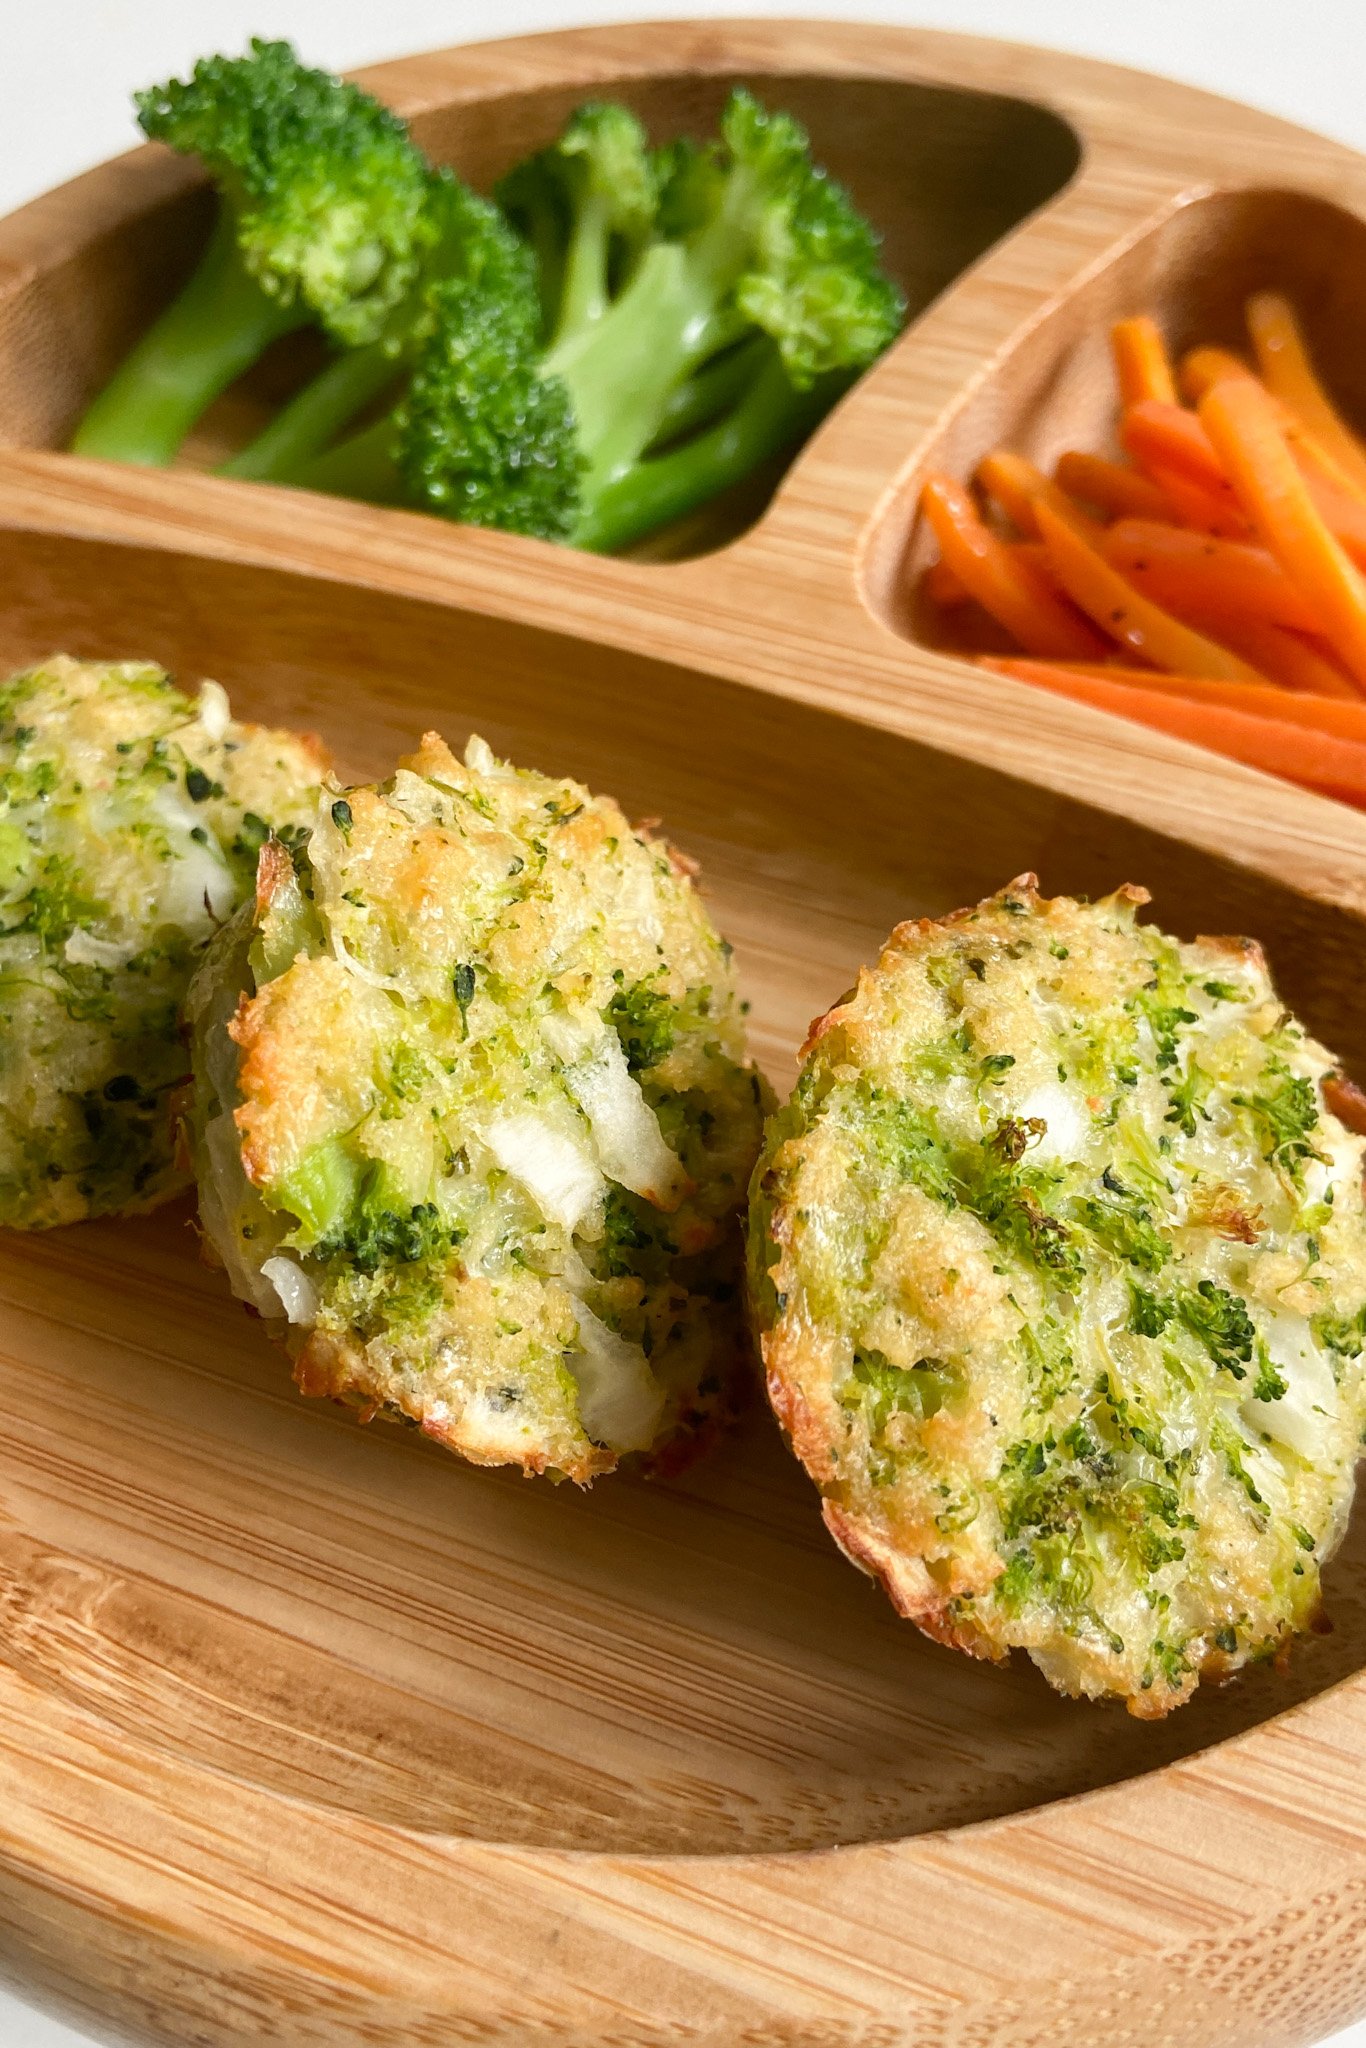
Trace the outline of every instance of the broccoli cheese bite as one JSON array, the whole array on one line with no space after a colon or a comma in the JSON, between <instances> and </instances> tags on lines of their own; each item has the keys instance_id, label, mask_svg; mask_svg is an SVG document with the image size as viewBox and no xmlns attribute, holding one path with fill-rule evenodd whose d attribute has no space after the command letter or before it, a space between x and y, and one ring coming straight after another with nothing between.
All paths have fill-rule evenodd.
<instances>
[{"instance_id":1,"label":"broccoli cheese bite","mask_svg":"<svg viewBox=\"0 0 1366 2048\"><path fill-rule=\"evenodd\" d=\"M432 734L387 784L323 799L305 848L263 850L255 901L217 941L190 997L197 1090L193 1130L204 1228L239 1294L267 1316L285 1316L300 1389L398 1413L470 1460L590 1479L633 1451L671 1462L731 1403L743 1354L740 1207L760 1140L760 1082L747 1063L727 947L712 929L683 861L577 784L506 766L475 738L463 764Z\"/></svg>"},{"instance_id":2,"label":"broccoli cheese bite","mask_svg":"<svg viewBox=\"0 0 1366 2048\"><path fill-rule=\"evenodd\" d=\"M232 721L223 690L209 682L192 703L159 668L139 663L84 663L59 656L0 684L0 1225L38 1229L95 1215L149 1210L186 1182L174 1162L170 1091L189 1071L177 1017L194 966L208 938L250 890L258 850L271 826L282 829L312 813L322 762L313 742Z\"/></svg>"},{"instance_id":3,"label":"broccoli cheese bite","mask_svg":"<svg viewBox=\"0 0 1366 2048\"><path fill-rule=\"evenodd\" d=\"M853 992L811 1028L793 1100L772 1122L753 1186L750 1280L773 1406L822 1496L833 1536L926 1634L981 1658L1023 1648L1063 1692L1124 1698L1138 1716L1165 1715L1199 1683L1276 1652L1317 1613L1320 1571L1346 1524L1363 1417L1366 1255L1361 1143L1331 1111L1333 1061L1279 1005L1259 948L1239 939L1179 943L1135 921L1147 892L1127 888L1096 904L1041 899L1028 875L971 911L901 926Z\"/></svg>"}]
</instances>

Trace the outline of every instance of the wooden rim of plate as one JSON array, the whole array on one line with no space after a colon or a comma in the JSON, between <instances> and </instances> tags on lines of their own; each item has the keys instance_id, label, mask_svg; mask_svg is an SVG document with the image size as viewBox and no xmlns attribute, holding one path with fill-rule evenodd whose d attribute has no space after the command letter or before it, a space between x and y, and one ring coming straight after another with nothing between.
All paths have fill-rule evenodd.
<instances>
[{"instance_id":1,"label":"wooden rim of plate","mask_svg":"<svg viewBox=\"0 0 1366 2048\"><path fill-rule=\"evenodd\" d=\"M269 2003L278 2041L873 2044L1247 2043L1252 1998L1260 2041L1299 2041L1366 2002L1366 1673L1196 1757L1078 1798L950 1832L824 1851L699 1857L530 1850L384 1826L187 1764L0 1665L0 1909L32 1974L73 1941L93 1948L127 2024L166 2039L155 1992L138 1981L149 1950L210 2000ZM1366 213L1366 163L1346 149L1244 108L1145 75L1021 46L933 33L799 21L712 21L584 30L453 49L377 67L360 78L407 114L568 81L586 94L627 75L676 72L864 75L1004 93L1050 107L1077 131L1083 157L1071 182L945 291L813 437L753 529L717 553L668 567L598 558L397 513L179 473L142 472L19 448L0 453L0 525L212 556L345 580L689 664L967 757L1170 834L1353 913L1366 908L1366 817L1158 736L949 661L892 631L873 599L910 526L911 487L928 443L1040 320L1163 218L1202 193L1271 186L1319 195ZM44 197L0 225L0 303L43 261L185 179L161 152L143 149ZM1332 1986L1311 1988L1331 1956Z\"/></svg>"}]
</instances>

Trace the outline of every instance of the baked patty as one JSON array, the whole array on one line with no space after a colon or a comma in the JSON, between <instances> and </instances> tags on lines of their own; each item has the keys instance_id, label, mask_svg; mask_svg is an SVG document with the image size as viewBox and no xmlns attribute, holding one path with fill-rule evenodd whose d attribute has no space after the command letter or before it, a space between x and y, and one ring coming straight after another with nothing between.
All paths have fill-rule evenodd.
<instances>
[{"instance_id":1,"label":"baked patty","mask_svg":"<svg viewBox=\"0 0 1366 2048\"><path fill-rule=\"evenodd\" d=\"M1136 1715L1162 1716L1200 1682L1277 1652L1316 1616L1321 1569L1347 1523L1362 1424L1366 1281L1361 1142L1331 1110L1333 1062L1281 1006L1255 943L1217 938L1182 944L1135 920L1147 892L1129 887L1098 903L1042 899L1028 875L970 911L900 926L853 992L811 1027L793 1100L771 1123L752 1192L751 1289L773 1407L820 1492L834 1537L926 1634L977 1656L999 1659L1021 1647L1065 1693L1123 1697Z\"/></svg>"},{"instance_id":2,"label":"baked patty","mask_svg":"<svg viewBox=\"0 0 1366 2048\"><path fill-rule=\"evenodd\" d=\"M431 735L389 782L324 798L304 847L263 850L255 902L216 943L190 998L197 1086L193 1133L204 1227L238 1294L287 1327L300 1389L399 1413L468 1459L589 1480L632 1452L673 1463L732 1405L744 1353L739 1212L763 1120L759 1079L747 1062L729 958L679 857L576 783L510 767L473 739L462 763Z\"/></svg>"},{"instance_id":3,"label":"baked patty","mask_svg":"<svg viewBox=\"0 0 1366 2048\"><path fill-rule=\"evenodd\" d=\"M160 668L145 664L80 662L59 655L0 684L0 1224L25 1229L65 1224L88 1216L148 1210L184 1185L188 1176L175 1165L170 1093L188 1070L177 1017L193 968L210 936L250 892L259 849L271 827L283 829L311 813L323 763L313 741L232 721L222 689L208 682L191 702Z\"/></svg>"}]
</instances>

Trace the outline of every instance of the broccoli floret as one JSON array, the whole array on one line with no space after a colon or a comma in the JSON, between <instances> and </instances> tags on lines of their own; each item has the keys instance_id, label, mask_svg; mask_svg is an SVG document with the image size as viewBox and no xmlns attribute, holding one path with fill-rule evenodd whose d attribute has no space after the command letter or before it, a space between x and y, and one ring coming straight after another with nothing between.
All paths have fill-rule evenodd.
<instances>
[{"instance_id":1,"label":"broccoli floret","mask_svg":"<svg viewBox=\"0 0 1366 2048\"><path fill-rule=\"evenodd\" d=\"M482 281L489 299L511 301L530 293L535 282L531 259L495 205L471 192L446 168L430 173L424 204L434 235L405 297L390 314L380 337L366 346L343 351L281 409L260 435L221 467L221 474L257 480L289 481L330 446L371 403L391 388L397 395L423 344L442 325L442 309L432 295L444 280ZM385 495L377 486L369 495Z\"/></svg>"},{"instance_id":2,"label":"broccoli floret","mask_svg":"<svg viewBox=\"0 0 1366 2048\"><path fill-rule=\"evenodd\" d=\"M558 144L518 169L501 190L540 259L540 287L490 272L458 297L437 291L443 314L419 348L409 392L389 418L292 479L347 494L409 501L449 516L609 551L626 545L739 481L809 431L850 379L892 340L904 312L900 294L879 268L876 237L843 191L814 164L801 127L737 90L724 109L719 143L651 153L636 118L620 107L582 109Z\"/></svg>"},{"instance_id":3,"label":"broccoli floret","mask_svg":"<svg viewBox=\"0 0 1366 2048\"><path fill-rule=\"evenodd\" d=\"M380 502L415 501L448 517L547 538L567 537L577 514L579 465L568 393L561 380L537 374L538 304L533 259L492 208L488 210L497 227L466 246L463 274L432 285L427 295L424 328L407 386L397 410L299 471L298 480L317 488Z\"/></svg>"},{"instance_id":4,"label":"broccoli floret","mask_svg":"<svg viewBox=\"0 0 1366 2048\"><path fill-rule=\"evenodd\" d=\"M653 230L660 197L656 166L641 124L619 104L588 103L574 115L555 144L519 165L497 188L498 202L537 254L542 294L542 331L556 342L590 326L609 311L614 286L630 271Z\"/></svg>"},{"instance_id":5,"label":"broccoli floret","mask_svg":"<svg viewBox=\"0 0 1366 2048\"><path fill-rule=\"evenodd\" d=\"M155 465L169 461L207 405L280 335L314 319L348 348L376 341L405 300L440 231L439 209L431 208L432 173L399 119L361 89L301 64L288 43L254 40L247 57L203 59L187 81L175 81L137 95L139 119L146 135L203 161L219 191L219 215L207 250L184 290L150 328L88 412L71 444L80 453Z\"/></svg>"}]
</instances>

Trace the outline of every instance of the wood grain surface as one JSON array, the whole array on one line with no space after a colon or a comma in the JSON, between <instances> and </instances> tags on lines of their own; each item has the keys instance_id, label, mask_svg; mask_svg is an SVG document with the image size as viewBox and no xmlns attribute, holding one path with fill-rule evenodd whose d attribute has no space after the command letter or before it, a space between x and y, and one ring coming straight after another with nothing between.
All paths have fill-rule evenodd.
<instances>
[{"instance_id":1,"label":"wood grain surface","mask_svg":"<svg viewBox=\"0 0 1366 2048\"><path fill-rule=\"evenodd\" d=\"M409 1434L296 1399L283 1361L202 1264L184 1208L0 1244L0 1967L77 2015L165 2045L521 2043L791 2048L1291 2048L1366 2005L1366 1519L1327 1575L1333 1634L1154 1727L1054 1697L1030 1669L983 1670L921 1641L833 1551L807 1485L762 1409L682 1482L611 1478L587 1495L464 1466ZM1225 324L1249 283L1288 285L1348 403L1362 402L1361 161L1259 115L1111 68L950 37L804 24L714 23L594 31L439 53L368 74L434 148L482 184L590 91L625 92L663 135L707 118L733 78L793 107L872 213L922 315L792 465L766 509L733 506L671 541L672 561L613 561L197 473L303 365L286 352L210 423L188 466L163 475L77 462L52 449L134 329L139 294L171 291L204 225L192 176L151 149L90 175L0 226L0 667L49 653L144 655L226 683L242 712L320 729L349 774L382 773L426 725L609 788L696 854L752 1003L755 1049L783 1089L802 1033L899 917L951 908L1032 865L1051 891L1146 881L1169 928L1257 933L1288 997L1366 1078L1360 982L1366 819L1175 743L967 668L917 641L905 596L916 477L931 458L961 465L1002 434L1044 454L1105 418L1099 339L1114 315L1156 302L1177 333Z\"/></svg>"}]
</instances>

